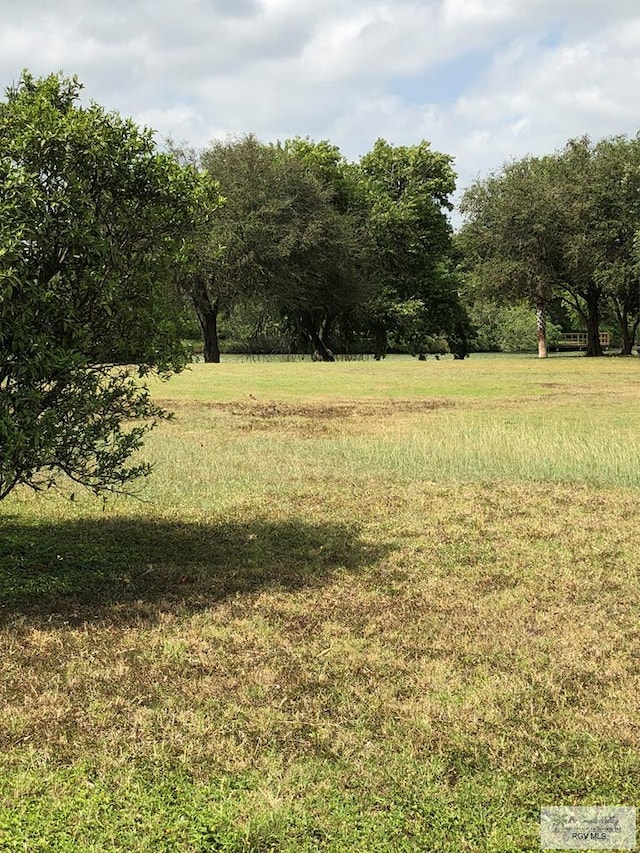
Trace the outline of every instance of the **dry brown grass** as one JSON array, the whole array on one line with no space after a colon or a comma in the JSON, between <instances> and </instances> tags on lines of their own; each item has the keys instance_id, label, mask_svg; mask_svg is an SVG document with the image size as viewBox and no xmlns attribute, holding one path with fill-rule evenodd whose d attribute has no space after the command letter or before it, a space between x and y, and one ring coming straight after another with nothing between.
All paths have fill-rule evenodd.
<instances>
[{"instance_id":1,"label":"dry brown grass","mask_svg":"<svg viewBox=\"0 0 640 853\"><path fill-rule=\"evenodd\" d=\"M358 750L380 725L414 726L413 747L446 752L453 728L472 736L509 765L518 754L518 731L533 731L551 713L557 726L638 747L638 586L636 498L565 487L450 488L416 484L407 491L378 483L352 497L352 512L372 520L359 531L365 542L385 540L389 553L364 572L337 568L333 576L294 592L276 587L226 594L206 609L199 600L203 579L183 576L176 605L175 577L167 576L149 614L136 600L99 607L68 603L68 613L17 617L2 633L3 697L0 714L4 750L27 747L68 761L86 753L154 756L158 749L196 771L218 763L227 768L247 766L270 743L289 758L324 749ZM272 505L282 519L294 509L317 524L345 495L314 507L302 498ZM519 725L511 731L500 724L518 713ZM194 583L199 595L189 600Z\"/></svg>"}]
</instances>

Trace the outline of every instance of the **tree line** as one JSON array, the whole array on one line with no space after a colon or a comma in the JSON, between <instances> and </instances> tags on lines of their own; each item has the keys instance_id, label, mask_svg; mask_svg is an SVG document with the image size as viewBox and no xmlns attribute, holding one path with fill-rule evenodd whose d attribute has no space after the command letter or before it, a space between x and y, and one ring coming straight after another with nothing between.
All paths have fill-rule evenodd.
<instances>
[{"instance_id":1,"label":"tree line","mask_svg":"<svg viewBox=\"0 0 640 853\"><path fill-rule=\"evenodd\" d=\"M256 319L255 337L267 319L276 323L282 336L298 347L307 347L318 360L333 361L335 343L343 350L365 348L381 359L392 341L400 341L413 352L423 351L433 335L446 338L452 351L461 357L467 353L469 327L452 265L451 230L447 214L456 182L450 157L432 150L428 143L395 147L381 139L356 163L348 162L335 145L298 138L275 144L262 143L252 134L212 143L201 152L173 148L176 159L193 165L214 179L224 200L206 232L193 242L190 268L178 283L194 306L204 341L204 361L220 361L218 318L240 308Z\"/></svg>"},{"instance_id":2,"label":"tree line","mask_svg":"<svg viewBox=\"0 0 640 853\"><path fill-rule=\"evenodd\" d=\"M422 356L437 340L461 360L479 336L468 315L514 310L526 303L537 311L541 355L545 354L546 313L563 309L583 318L589 333L589 355L602 354L597 334L603 310L613 311L621 327L625 353L629 352L640 322L637 249L640 149L638 140L573 141L557 154L514 162L468 189L461 202L466 224L453 236L449 218L456 178L451 156L434 151L426 140L411 146L394 146L381 138L358 162L349 162L334 144L298 138L271 145L248 135L209 144L202 152L172 145L160 151L151 132L94 103L82 106L78 79L55 75L37 79L25 71L0 105L0 500L21 483L39 489L55 485L59 472L96 491L119 490L149 469L134 460L146 433L165 413L152 403L142 379L152 371L164 376L183 368L190 356L183 343L190 314L197 317L208 362L220 360L219 321L235 312L250 318L254 337L268 327L321 360L333 361L335 350L369 352L381 359L391 346Z\"/></svg>"},{"instance_id":3,"label":"tree line","mask_svg":"<svg viewBox=\"0 0 640 853\"><path fill-rule=\"evenodd\" d=\"M331 143L297 139L280 144L264 144L251 135L212 144L201 152L174 151L216 179L226 201L198 249L192 275L181 285L193 302L203 335L205 361L220 361L218 317L245 321L246 348L260 349L267 342L261 332L270 327L273 349L310 349L317 359L333 360L333 352L369 352L380 358L391 348L419 355L442 346L461 359L471 350L522 347L528 339L529 310L534 311L539 357L546 357L549 344L556 345L563 330L586 329L586 356L603 355L600 333L603 322L619 341L623 355L631 355L640 323L640 139L620 136L594 143L587 137L569 141L562 150L543 157L525 157L474 183L464 192L460 205L465 224L454 236L448 218L455 181L451 158L432 150L427 142L397 148L380 139L357 163L348 162Z\"/></svg>"}]
</instances>

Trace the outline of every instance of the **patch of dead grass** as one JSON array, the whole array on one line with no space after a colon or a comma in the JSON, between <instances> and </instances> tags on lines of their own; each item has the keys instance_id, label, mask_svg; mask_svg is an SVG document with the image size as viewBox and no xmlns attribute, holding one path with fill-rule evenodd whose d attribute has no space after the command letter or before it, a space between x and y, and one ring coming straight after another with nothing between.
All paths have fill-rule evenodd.
<instances>
[{"instance_id":1,"label":"patch of dead grass","mask_svg":"<svg viewBox=\"0 0 640 853\"><path fill-rule=\"evenodd\" d=\"M427 399L392 399L388 400L366 399L355 401L332 401L320 400L295 403L282 401L274 402L264 402L253 399L244 401L224 402L168 400L161 401L163 406L175 412L177 418L196 419L206 431L214 427L243 433L252 432L269 432L306 438L319 436L360 433L365 434L375 433L380 427L380 420L398 419L404 416L421 415L451 409L458 405L455 401L443 398Z\"/></svg>"}]
</instances>

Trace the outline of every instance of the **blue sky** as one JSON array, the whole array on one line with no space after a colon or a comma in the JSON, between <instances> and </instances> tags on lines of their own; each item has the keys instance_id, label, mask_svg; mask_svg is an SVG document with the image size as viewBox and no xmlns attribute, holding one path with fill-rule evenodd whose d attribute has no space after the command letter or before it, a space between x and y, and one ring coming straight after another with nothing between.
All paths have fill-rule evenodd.
<instances>
[{"instance_id":1,"label":"blue sky","mask_svg":"<svg viewBox=\"0 0 640 853\"><path fill-rule=\"evenodd\" d=\"M444 107L451 106L467 91L474 88L487 72L492 62L492 52L478 48L462 56L442 63L425 73L388 81L391 91L407 103L416 105L437 104Z\"/></svg>"},{"instance_id":2,"label":"blue sky","mask_svg":"<svg viewBox=\"0 0 640 853\"><path fill-rule=\"evenodd\" d=\"M632 0L351 0L181 0L21 0L0 0L0 82L8 86L25 66L38 75L59 70L80 76L89 97L175 139L203 147L210 138L251 131L267 141L298 135L331 139L351 160L366 152L380 135L395 144L411 144L425 139L455 158L461 188L511 158L556 150L569 138L587 133L594 138L638 131L640 119L640 4Z\"/></svg>"}]
</instances>

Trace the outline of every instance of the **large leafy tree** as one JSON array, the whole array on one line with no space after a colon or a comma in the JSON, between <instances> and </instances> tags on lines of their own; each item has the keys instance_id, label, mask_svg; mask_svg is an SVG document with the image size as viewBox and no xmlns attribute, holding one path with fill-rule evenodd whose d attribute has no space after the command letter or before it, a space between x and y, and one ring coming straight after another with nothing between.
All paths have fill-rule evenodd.
<instances>
[{"instance_id":1,"label":"large leafy tree","mask_svg":"<svg viewBox=\"0 0 640 853\"><path fill-rule=\"evenodd\" d=\"M254 136L250 135L214 141L202 152L190 152L191 157L205 173L217 182L224 199L224 204L206 232L199 233L191 244L191 265L179 281L184 291L192 300L203 336L205 361L216 363L221 360L218 327L220 314L255 298L256 293L273 275L286 250L281 244L282 198L274 197L274 188L278 182L273 153Z\"/></svg>"},{"instance_id":2,"label":"large leafy tree","mask_svg":"<svg viewBox=\"0 0 640 853\"><path fill-rule=\"evenodd\" d=\"M605 259L607 238L605 234L607 214L603 206L607 192L598 179L599 166L593 145L588 138L570 140L562 151L555 156L555 185L562 198L562 203L554 218L560 241L559 269L566 297L582 319L587 329L586 356L603 356L603 351L600 341L600 317L605 297L603 281L600 275Z\"/></svg>"},{"instance_id":3,"label":"large leafy tree","mask_svg":"<svg viewBox=\"0 0 640 853\"><path fill-rule=\"evenodd\" d=\"M525 300L536 310L538 349L539 358L547 357L546 320L547 306L559 286L561 247L561 236L558 224L559 193L556 184L556 164L553 159L529 157L506 165L501 172L475 182L463 195L461 208L466 221L456 241L471 275L468 298L516 301Z\"/></svg>"},{"instance_id":4,"label":"large leafy tree","mask_svg":"<svg viewBox=\"0 0 640 853\"><path fill-rule=\"evenodd\" d=\"M80 106L80 83L57 75L37 80L25 72L17 85L7 90L0 112L0 499L20 483L36 488L52 484L59 472L95 490L122 489L130 480L148 471L148 465L131 460L161 411L154 406L140 377L154 370L166 375L185 363L178 328L169 306L169 283L174 279L185 239L193 233L216 194L195 170L180 167L171 156L158 153L151 133L97 105Z\"/></svg>"},{"instance_id":5,"label":"large leafy tree","mask_svg":"<svg viewBox=\"0 0 640 853\"><path fill-rule=\"evenodd\" d=\"M203 331L206 361L220 361L217 327L219 312L246 301L256 302L291 321L310 343L319 359L334 360L326 339L335 316L355 299L353 253L357 245L356 235L334 201L335 189L320 177L294 146L266 145L252 135L214 142L199 156L199 163L217 183L226 201L205 237L194 242L192 267L181 283L192 299Z\"/></svg>"},{"instance_id":6,"label":"large leafy tree","mask_svg":"<svg viewBox=\"0 0 640 853\"><path fill-rule=\"evenodd\" d=\"M322 188L325 206L323 252L316 254L312 265L299 269L288 291L281 294L281 311L310 343L317 359L334 360L328 341L339 337L341 346L348 348L354 333L360 327L361 309L370 292L371 280L368 267L371 257L371 246L367 224L369 208L358 168L344 158L338 147L325 140L318 142L297 137L277 147L285 157L294 158L307 176ZM312 294L312 303L307 299Z\"/></svg>"},{"instance_id":7,"label":"large leafy tree","mask_svg":"<svg viewBox=\"0 0 640 853\"><path fill-rule=\"evenodd\" d=\"M457 240L470 272L470 290L476 296L498 300L524 299L536 307L538 316L539 355L546 356L545 311L550 299L560 296L580 316L587 331L587 356L603 355L599 337L601 312L611 304L621 328L624 352L629 354L640 320L638 274L633 242L640 223L640 144L638 139L614 138L594 144L586 137L570 141L560 152L541 158L527 158L505 165L501 171L473 184L464 194L461 207L467 220Z\"/></svg>"},{"instance_id":8,"label":"large leafy tree","mask_svg":"<svg viewBox=\"0 0 640 853\"><path fill-rule=\"evenodd\" d=\"M468 322L458 297L458 281L449 263L451 248L451 228L447 214L451 208L450 197L455 189L455 177L450 156L432 150L427 141L413 146L394 146L379 138L370 152L361 158L359 165L362 184L368 200L368 229L371 247L369 269L371 288L367 303L368 320L376 341L376 356L383 356L390 334L400 338L414 350L421 351L428 335L445 334L457 355L465 354Z\"/></svg>"},{"instance_id":9,"label":"large leafy tree","mask_svg":"<svg viewBox=\"0 0 640 853\"><path fill-rule=\"evenodd\" d=\"M573 305L586 323L591 354L600 354L599 330L600 314L611 307L620 327L623 354L630 354L640 320L640 279L635 257L635 238L640 225L640 139L621 136L592 143L587 137L569 142L559 158L560 173L563 180L563 194L566 199L562 228L565 241L566 287Z\"/></svg>"}]
</instances>

